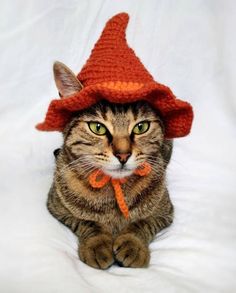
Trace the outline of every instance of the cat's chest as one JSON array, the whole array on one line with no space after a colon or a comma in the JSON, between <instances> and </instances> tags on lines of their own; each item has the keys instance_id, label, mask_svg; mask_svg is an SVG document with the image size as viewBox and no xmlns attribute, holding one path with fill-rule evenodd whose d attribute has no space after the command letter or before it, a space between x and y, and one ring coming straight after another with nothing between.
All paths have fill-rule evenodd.
<instances>
[{"instance_id":1,"label":"cat's chest","mask_svg":"<svg viewBox=\"0 0 236 293\"><path fill-rule=\"evenodd\" d=\"M102 188L94 188L89 184L87 180L80 180L73 172L65 174L64 179L57 183L57 188L62 201L74 216L81 219L97 221L105 224L116 230L122 228L127 222L122 213L118 203L116 192L111 180L105 184ZM152 184L150 178L133 178L133 179L124 183L119 183L123 198L129 210L129 220L132 221L149 216L155 209L157 204L151 188Z\"/></svg>"}]
</instances>

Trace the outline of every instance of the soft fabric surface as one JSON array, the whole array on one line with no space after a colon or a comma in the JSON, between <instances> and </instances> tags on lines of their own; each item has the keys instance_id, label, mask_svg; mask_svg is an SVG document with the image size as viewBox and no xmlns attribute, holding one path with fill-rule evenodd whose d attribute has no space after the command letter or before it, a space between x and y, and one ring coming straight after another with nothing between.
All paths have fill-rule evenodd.
<instances>
[{"instance_id":1,"label":"soft fabric surface","mask_svg":"<svg viewBox=\"0 0 236 293\"><path fill-rule=\"evenodd\" d=\"M0 173L0 227L1 231L0 250L0 291L5 293L12 292L22 293L111 292L236 292L236 228L235 206L236 202L236 125L235 73L235 1L177 1L137 0L115 1L19 0L5 1L1 2L0 62L1 66L0 77L1 94L0 109L0 158L1 162ZM80 71L108 18L121 11L127 11L131 16L127 34L128 42L157 81L168 85L178 97L190 102L194 106L195 116L191 135L185 138L176 139L173 158L168 170L168 184L172 200L175 206L175 223L159 235L151 245L151 261L149 269L130 269L114 266L106 271L95 270L80 262L77 255L77 239L67 228L60 224L47 212L45 204L52 177L54 165L53 150L61 145L60 133L43 133L35 130L34 125L43 119L49 101L57 96L52 74L52 64L56 59L64 62L76 72Z\"/></svg>"}]
</instances>

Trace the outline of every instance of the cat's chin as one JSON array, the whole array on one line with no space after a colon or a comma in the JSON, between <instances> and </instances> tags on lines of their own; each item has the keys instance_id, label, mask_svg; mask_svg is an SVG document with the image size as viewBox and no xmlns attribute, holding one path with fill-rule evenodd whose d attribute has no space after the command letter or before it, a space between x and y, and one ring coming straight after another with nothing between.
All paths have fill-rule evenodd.
<instances>
[{"instance_id":1,"label":"cat's chin","mask_svg":"<svg viewBox=\"0 0 236 293\"><path fill-rule=\"evenodd\" d=\"M114 169L115 170L108 169L104 169L103 172L108 175L112 177L113 178L119 179L130 176L131 174L132 176L133 170L121 169L116 170Z\"/></svg>"}]
</instances>

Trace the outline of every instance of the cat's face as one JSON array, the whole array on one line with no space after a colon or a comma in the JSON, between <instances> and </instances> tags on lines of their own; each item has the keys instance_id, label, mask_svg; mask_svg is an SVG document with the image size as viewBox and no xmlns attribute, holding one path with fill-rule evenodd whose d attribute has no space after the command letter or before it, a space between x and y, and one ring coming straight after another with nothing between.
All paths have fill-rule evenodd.
<instances>
[{"instance_id":1,"label":"cat's face","mask_svg":"<svg viewBox=\"0 0 236 293\"><path fill-rule=\"evenodd\" d=\"M64 133L64 146L67 152L75 163L76 168L83 169L89 173L96 169L100 169L105 173L115 178L121 178L131 175L138 165L146 161L153 165L155 169L158 169L158 160L163 159L159 155L161 146L163 142L163 130L159 119L155 111L145 102L141 102L128 105L112 105L106 102L102 102L87 110L79 113L71 122L67 127Z\"/></svg>"},{"instance_id":2,"label":"cat's face","mask_svg":"<svg viewBox=\"0 0 236 293\"><path fill-rule=\"evenodd\" d=\"M121 178L131 175L138 165L146 161L151 164L154 171L159 174L163 174L165 167L166 159L160 154L163 146L163 129L160 121L155 111L145 102L134 103L129 105L116 105L106 102L102 102L87 110L80 112L67 126L64 132L64 150L70 162L68 167L78 168L79 171L87 175L95 169L101 169L105 173L115 178ZM83 86L72 71L65 65L60 62L55 62L53 68L56 85L61 96L65 98L81 90Z\"/></svg>"}]
</instances>

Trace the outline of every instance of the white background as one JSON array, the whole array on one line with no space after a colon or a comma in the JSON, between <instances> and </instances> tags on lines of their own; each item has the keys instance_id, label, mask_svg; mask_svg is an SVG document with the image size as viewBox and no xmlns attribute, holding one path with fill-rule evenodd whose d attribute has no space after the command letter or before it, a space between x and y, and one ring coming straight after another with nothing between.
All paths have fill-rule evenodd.
<instances>
[{"instance_id":1,"label":"white background","mask_svg":"<svg viewBox=\"0 0 236 293\"><path fill-rule=\"evenodd\" d=\"M236 50L235 33L236 1L142 0L111 1L25 0L2 0L0 4L0 189L0 291L21 293L109 292L236 292L236 214L236 117L235 54ZM168 85L178 97L188 101L193 105L195 116L191 136L176 140L173 158L168 170L168 186L176 210L175 223L151 244L151 261L149 269L128 269L115 266L106 271L92 269L78 260L77 251L77 238L68 230L47 213L45 204L53 173L54 161L52 153L62 142L60 133L41 133L34 129L34 125L43 120L50 100L58 96L52 77L52 65L55 60L63 61L77 73L85 62L106 21L115 14L123 11L128 12L131 16L127 32L128 42L157 81Z\"/></svg>"}]
</instances>

